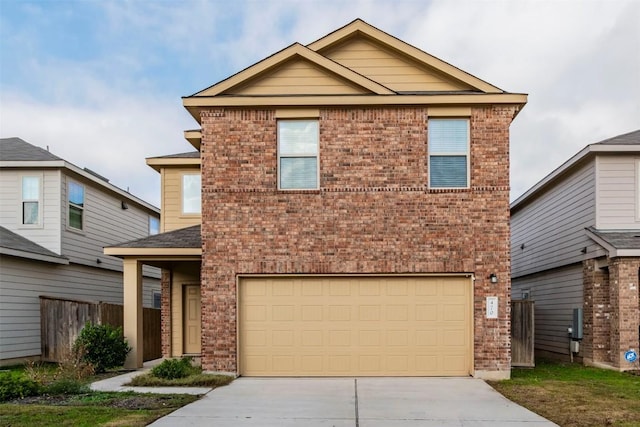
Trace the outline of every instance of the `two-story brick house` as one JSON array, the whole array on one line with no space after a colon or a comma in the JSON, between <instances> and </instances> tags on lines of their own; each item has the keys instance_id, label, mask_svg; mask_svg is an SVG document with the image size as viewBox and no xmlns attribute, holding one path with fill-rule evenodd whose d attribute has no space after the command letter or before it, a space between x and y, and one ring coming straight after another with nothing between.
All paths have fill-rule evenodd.
<instances>
[{"instance_id":1,"label":"two-story brick house","mask_svg":"<svg viewBox=\"0 0 640 427\"><path fill-rule=\"evenodd\" d=\"M509 145L509 125L526 102L526 95L508 93L358 20L306 46L297 43L216 84L182 100L201 128L185 135L200 153L197 161L201 171L201 225L178 230L106 250L124 258L130 307L128 338L139 345L139 286L137 279L142 262L163 266L164 356L179 356L196 349L206 370L253 376L439 375L505 378L510 374ZM163 215L173 215L165 225L187 220L188 178L182 178L180 199L169 202L169 188L164 188ZM148 160L159 168L182 167L188 155ZM135 349L128 363L140 366L139 352ZM183 206L169 214L164 205ZM191 346L193 337L199 338L199 346Z\"/></svg>"}]
</instances>

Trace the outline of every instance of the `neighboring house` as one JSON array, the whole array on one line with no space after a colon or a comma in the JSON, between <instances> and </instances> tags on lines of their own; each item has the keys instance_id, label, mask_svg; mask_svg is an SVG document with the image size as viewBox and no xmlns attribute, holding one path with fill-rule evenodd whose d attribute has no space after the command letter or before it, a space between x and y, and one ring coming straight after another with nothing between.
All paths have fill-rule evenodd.
<instances>
[{"instance_id":1,"label":"neighboring house","mask_svg":"<svg viewBox=\"0 0 640 427\"><path fill-rule=\"evenodd\" d=\"M253 376L442 376L473 376L485 378L506 378L510 376L509 145L509 124L528 100L525 94L508 93L383 32L358 19L306 47L297 43L182 101L202 128L184 134L199 152L147 160L149 165L162 172L163 234L105 249L105 253L122 257L125 265L125 333L134 347L127 364L141 366L139 270L143 264L163 267L163 351L165 356L199 355L206 370Z\"/></svg>"},{"instance_id":2,"label":"neighboring house","mask_svg":"<svg viewBox=\"0 0 640 427\"><path fill-rule=\"evenodd\" d=\"M623 357L628 350L639 350L640 315L638 285L640 270L640 130L589 145L526 192L511 204L512 298L532 298L535 302L535 347L537 353L568 358L573 353L587 364L606 365L620 369L634 368ZM582 309L582 321L583 337L578 341L579 330L567 331L573 325L573 309ZM580 342L578 352L570 351L571 340Z\"/></svg>"},{"instance_id":3,"label":"neighboring house","mask_svg":"<svg viewBox=\"0 0 640 427\"><path fill-rule=\"evenodd\" d=\"M103 254L103 247L125 240L147 236L159 231L159 209L112 185L104 178L88 170L79 168L43 149L30 144L18 138L0 138L0 364L12 363L29 358L37 358L41 355L40 314L39 296L45 296L121 304L123 300L122 260ZM145 269L143 298L146 307L160 302L160 272L156 269Z\"/></svg>"}]
</instances>

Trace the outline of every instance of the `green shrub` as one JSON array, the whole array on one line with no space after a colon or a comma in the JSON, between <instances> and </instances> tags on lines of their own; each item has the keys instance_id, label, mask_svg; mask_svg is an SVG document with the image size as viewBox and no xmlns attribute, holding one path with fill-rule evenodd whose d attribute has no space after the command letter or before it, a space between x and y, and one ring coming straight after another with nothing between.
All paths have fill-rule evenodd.
<instances>
[{"instance_id":1,"label":"green shrub","mask_svg":"<svg viewBox=\"0 0 640 427\"><path fill-rule=\"evenodd\" d=\"M151 369L151 374L155 377L169 380L187 377L191 374L200 371L191 365L191 357L184 357L180 359L166 359L160 364Z\"/></svg>"},{"instance_id":2,"label":"green shrub","mask_svg":"<svg viewBox=\"0 0 640 427\"><path fill-rule=\"evenodd\" d=\"M0 402L8 401L8 400L30 396L39 394L41 390L40 386L37 382L19 375L14 375L10 373L0 373Z\"/></svg>"},{"instance_id":3,"label":"green shrub","mask_svg":"<svg viewBox=\"0 0 640 427\"><path fill-rule=\"evenodd\" d=\"M61 378L51 383L44 387L43 393L51 395L59 395L80 394L88 392L89 390L88 386L82 383L81 381L70 378Z\"/></svg>"},{"instance_id":4,"label":"green shrub","mask_svg":"<svg viewBox=\"0 0 640 427\"><path fill-rule=\"evenodd\" d=\"M122 327L116 328L108 324L102 325L95 325L88 322L80 333L74 344L74 351L79 357L84 362L92 364L96 373L104 372L108 369L121 366L124 364L127 355L131 349L123 336Z\"/></svg>"}]
</instances>

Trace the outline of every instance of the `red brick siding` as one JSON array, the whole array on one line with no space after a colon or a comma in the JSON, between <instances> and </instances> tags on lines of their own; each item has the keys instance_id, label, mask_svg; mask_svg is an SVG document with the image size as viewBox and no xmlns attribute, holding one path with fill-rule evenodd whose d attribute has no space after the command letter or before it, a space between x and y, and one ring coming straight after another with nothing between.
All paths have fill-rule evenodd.
<instances>
[{"instance_id":1,"label":"red brick siding","mask_svg":"<svg viewBox=\"0 0 640 427\"><path fill-rule=\"evenodd\" d=\"M474 108L471 119L471 189L437 192L427 188L426 108L393 108L323 109L320 113L320 191L277 191L276 119L273 110L210 110L202 112L203 259L202 274L202 332L203 366L209 370L236 371L236 274L337 273L474 273L476 277L474 293L474 326L475 368L481 370L505 370L510 368L509 309L510 292L508 128L515 110L511 107ZM484 302L487 295L500 297L499 320L484 319ZM498 274L499 284L491 285L487 278L490 273Z\"/></svg>"},{"instance_id":2,"label":"red brick siding","mask_svg":"<svg viewBox=\"0 0 640 427\"><path fill-rule=\"evenodd\" d=\"M583 332L582 351L584 359L593 361L608 363L611 361L610 336L610 322L611 306L609 300L609 275L607 271L596 267L595 259L591 259L583 262L583 279L584 313L583 321L584 325Z\"/></svg>"},{"instance_id":3,"label":"red brick siding","mask_svg":"<svg viewBox=\"0 0 640 427\"><path fill-rule=\"evenodd\" d=\"M161 337L162 343L161 347L162 357L171 357L171 280L171 271L166 269L162 269L161 274Z\"/></svg>"},{"instance_id":4,"label":"red brick siding","mask_svg":"<svg viewBox=\"0 0 640 427\"><path fill-rule=\"evenodd\" d=\"M624 359L624 353L631 348L638 351L640 347L638 333L640 322L638 279L640 264L640 258L612 258L610 262L610 300L612 305L610 334L611 360L614 366L624 369L636 368Z\"/></svg>"}]
</instances>

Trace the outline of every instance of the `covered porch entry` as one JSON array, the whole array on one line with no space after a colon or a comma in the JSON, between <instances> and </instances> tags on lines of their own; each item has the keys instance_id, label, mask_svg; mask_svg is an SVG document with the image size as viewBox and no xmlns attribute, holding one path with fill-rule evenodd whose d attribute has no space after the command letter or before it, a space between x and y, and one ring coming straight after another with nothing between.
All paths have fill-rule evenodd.
<instances>
[{"instance_id":1,"label":"covered porch entry","mask_svg":"<svg viewBox=\"0 0 640 427\"><path fill-rule=\"evenodd\" d=\"M179 357L185 355L200 356L201 326L200 280L201 252L200 225L186 228L152 236L104 249L105 254L122 258L123 266L124 336L132 349L125 363L125 368L134 369L143 367L143 338L142 273L145 266L157 267L162 269L161 309L162 313L162 357Z\"/></svg>"}]
</instances>

